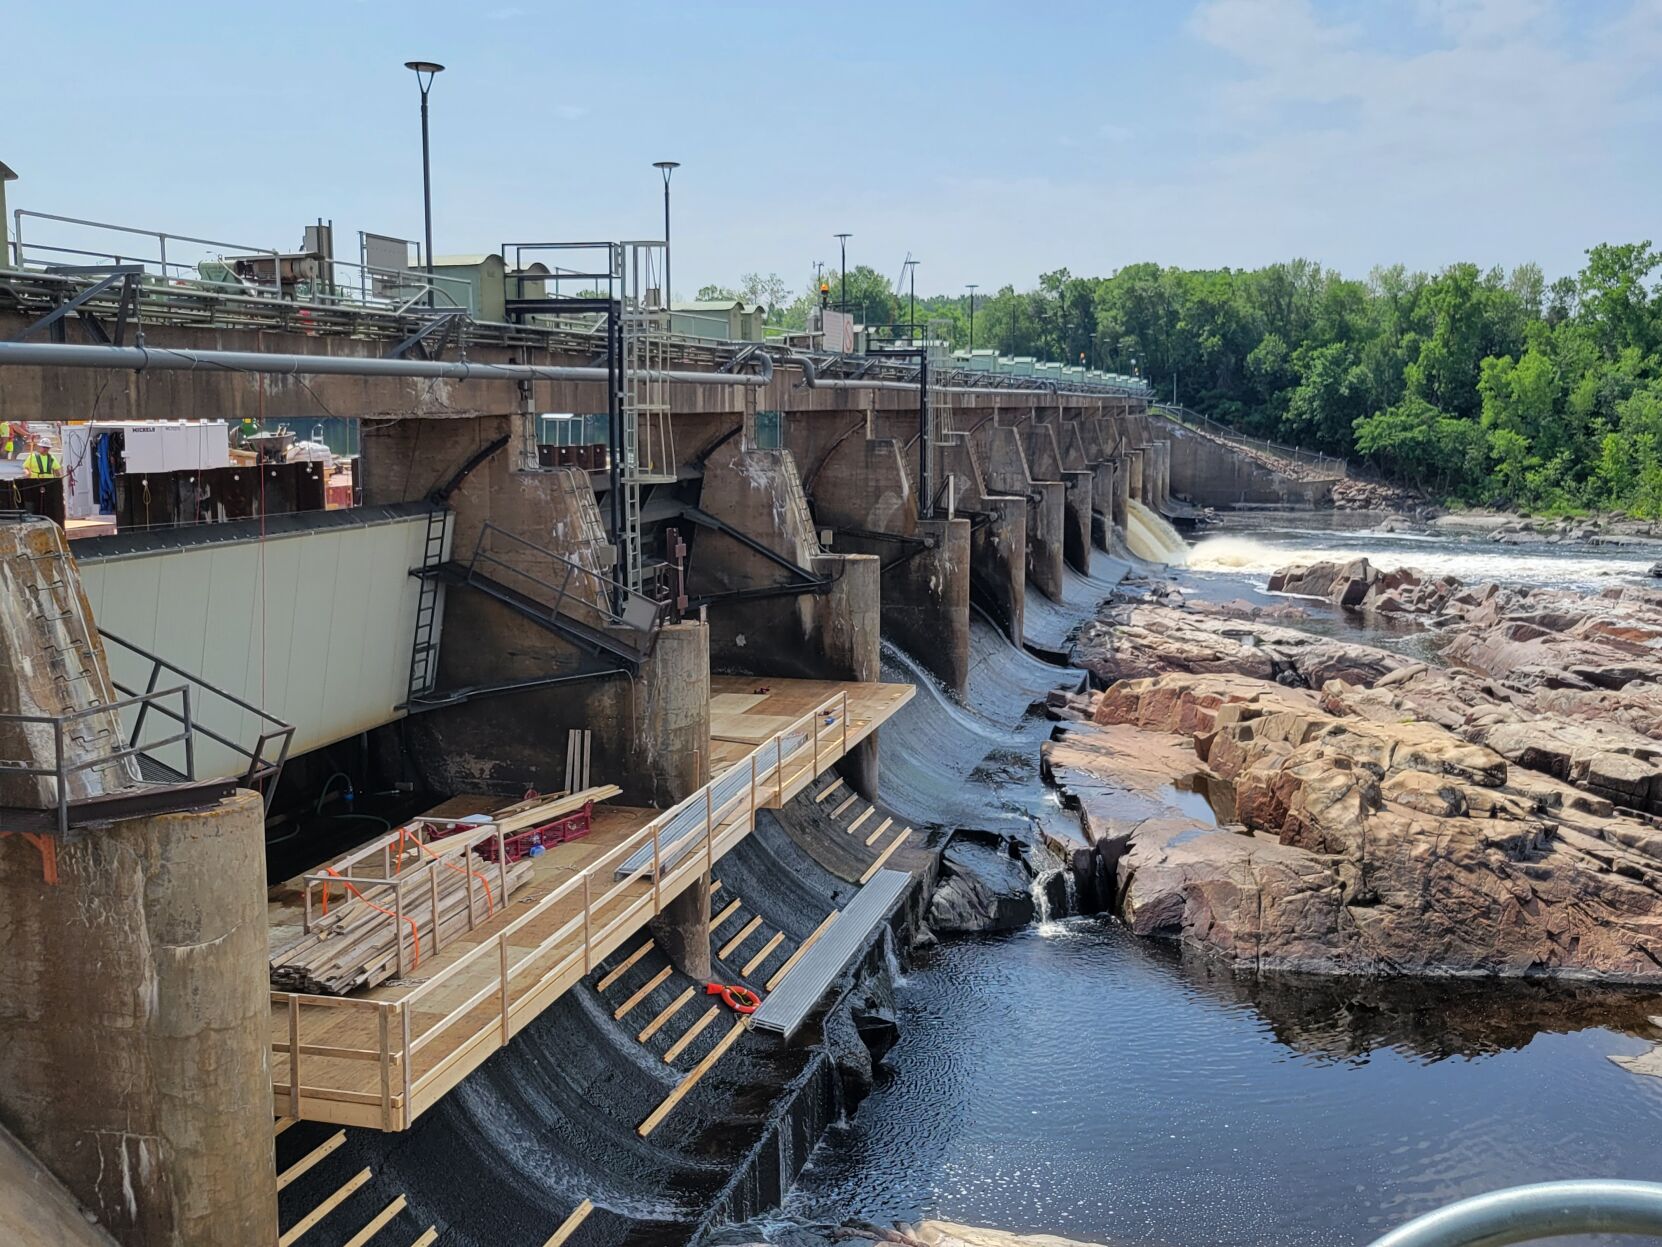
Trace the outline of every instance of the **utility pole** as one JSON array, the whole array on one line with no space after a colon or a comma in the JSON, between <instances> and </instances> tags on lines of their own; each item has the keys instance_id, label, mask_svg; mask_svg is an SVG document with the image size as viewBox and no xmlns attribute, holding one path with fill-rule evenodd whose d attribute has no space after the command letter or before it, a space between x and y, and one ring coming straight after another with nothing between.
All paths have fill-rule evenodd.
<instances>
[{"instance_id":1,"label":"utility pole","mask_svg":"<svg viewBox=\"0 0 1662 1247\"><path fill-rule=\"evenodd\" d=\"M978 288L978 284L971 283L966 286L969 292L969 348L973 353L974 347L975 292Z\"/></svg>"}]
</instances>

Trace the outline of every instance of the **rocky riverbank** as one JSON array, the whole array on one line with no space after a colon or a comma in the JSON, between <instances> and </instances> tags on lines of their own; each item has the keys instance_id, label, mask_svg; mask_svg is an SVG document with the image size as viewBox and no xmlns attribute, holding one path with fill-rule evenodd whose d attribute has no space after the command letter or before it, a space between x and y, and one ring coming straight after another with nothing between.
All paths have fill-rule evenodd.
<instances>
[{"instance_id":1,"label":"rocky riverbank","mask_svg":"<svg viewBox=\"0 0 1662 1247\"><path fill-rule=\"evenodd\" d=\"M1482 585L1375 568L1363 560L1278 571L1267 587L1427 631L1440 665L1286 626L1297 606L1188 608L1170 595L1111 606L1081 634L1075 655L1099 691L1058 708L1057 716L1078 721L1046 747L1045 773L1077 807L1093 847L1075 860L1082 891L1147 935L1171 935L1245 965L1342 973L1554 976L1662 983L1662 592L1625 586L1596 596Z\"/></svg>"}]
</instances>

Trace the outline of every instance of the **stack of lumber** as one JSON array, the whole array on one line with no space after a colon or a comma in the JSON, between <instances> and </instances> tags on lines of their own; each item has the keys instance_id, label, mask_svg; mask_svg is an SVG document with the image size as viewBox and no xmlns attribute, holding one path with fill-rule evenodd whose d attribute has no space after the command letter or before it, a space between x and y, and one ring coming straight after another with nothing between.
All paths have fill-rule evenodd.
<instances>
[{"instance_id":1,"label":"stack of lumber","mask_svg":"<svg viewBox=\"0 0 1662 1247\"><path fill-rule=\"evenodd\" d=\"M333 885L329 915L314 918L311 931L271 960L270 977L273 989L337 995L373 987L400 973L399 939L403 941L402 962L406 976L472 926L499 914L505 899L499 868L476 857L456 855L450 860L456 869L441 865L432 872L437 894L437 936L434 940L434 887L422 862L405 859L402 920L395 920L392 888L359 880L353 884L361 894L341 899L341 885ZM531 861L509 862L505 874L509 896L531 878ZM468 869L472 869L472 914L470 923Z\"/></svg>"},{"instance_id":2,"label":"stack of lumber","mask_svg":"<svg viewBox=\"0 0 1662 1247\"><path fill-rule=\"evenodd\" d=\"M492 816L492 823L501 829L505 837L510 837L523 830L547 823L580 809L587 803L607 800L620 794L622 789L615 785L603 785L584 789L573 793L534 797L496 811Z\"/></svg>"},{"instance_id":3,"label":"stack of lumber","mask_svg":"<svg viewBox=\"0 0 1662 1247\"><path fill-rule=\"evenodd\" d=\"M394 918L394 890L384 882L364 879L367 868L380 869L378 856L340 873L352 875L357 894L345 892L344 884L332 884L329 914L314 914L310 931L271 956L270 978L273 989L341 996L377 986L400 973L419 972L421 964L478 924L503 914L506 900L533 876L533 860L524 859L506 864L506 896L501 867L474 854L452 851L429 873L430 855L408 846L396 864L404 879L401 921ZM618 794L621 790L609 784L575 793L535 798L495 812L492 823L506 837ZM443 853L444 839L432 844L432 851Z\"/></svg>"}]
</instances>

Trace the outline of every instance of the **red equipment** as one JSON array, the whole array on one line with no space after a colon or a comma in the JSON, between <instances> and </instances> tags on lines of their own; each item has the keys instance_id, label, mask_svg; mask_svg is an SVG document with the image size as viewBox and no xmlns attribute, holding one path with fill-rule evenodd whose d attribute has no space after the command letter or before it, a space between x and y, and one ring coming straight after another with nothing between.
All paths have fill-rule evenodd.
<instances>
[{"instance_id":1,"label":"red equipment","mask_svg":"<svg viewBox=\"0 0 1662 1247\"><path fill-rule=\"evenodd\" d=\"M592 828L593 801L588 801L579 809L533 827L521 830L505 838L502 843L507 861L512 862L536 855L550 847L576 840L588 835ZM495 863L497 856L497 842L493 837L476 846L474 852L485 860ZM452 835L477 829L479 825L462 822L433 833L432 839L441 839Z\"/></svg>"}]
</instances>

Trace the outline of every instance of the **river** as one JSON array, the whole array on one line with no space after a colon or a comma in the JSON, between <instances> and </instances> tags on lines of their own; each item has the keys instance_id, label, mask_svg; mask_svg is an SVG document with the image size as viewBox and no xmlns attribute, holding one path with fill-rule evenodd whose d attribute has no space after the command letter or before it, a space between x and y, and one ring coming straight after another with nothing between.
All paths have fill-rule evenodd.
<instances>
[{"instance_id":1,"label":"river","mask_svg":"<svg viewBox=\"0 0 1662 1247\"><path fill-rule=\"evenodd\" d=\"M1528 1181L1581 1176L1662 1179L1662 1081L1630 1074L1607 1058L1641 1052L1661 1036L1662 995L1567 986L1367 981L1237 975L1201 957L1132 937L1112 919L1074 916L1003 937L952 941L920 954L898 991L902 1037L874 1094L820 1145L779 1220L749 1229L787 1243L797 1227L859 1218L882 1223L926 1216L1140 1247L1360 1247L1408 1217L1470 1194ZM1464 578L1600 588L1642 575L1657 551L1529 543L1518 547L1443 535L1382 533L1357 516L1242 516L1202 539L1176 579L1188 592L1219 600L1277 601L1260 590L1268 571L1287 562L1365 554L1383 566L1411 565ZM1303 602L1312 615L1292 626L1357 635L1357 627L1335 612ZM1364 639L1417 652L1423 637L1370 630Z\"/></svg>"}]
</instances>

